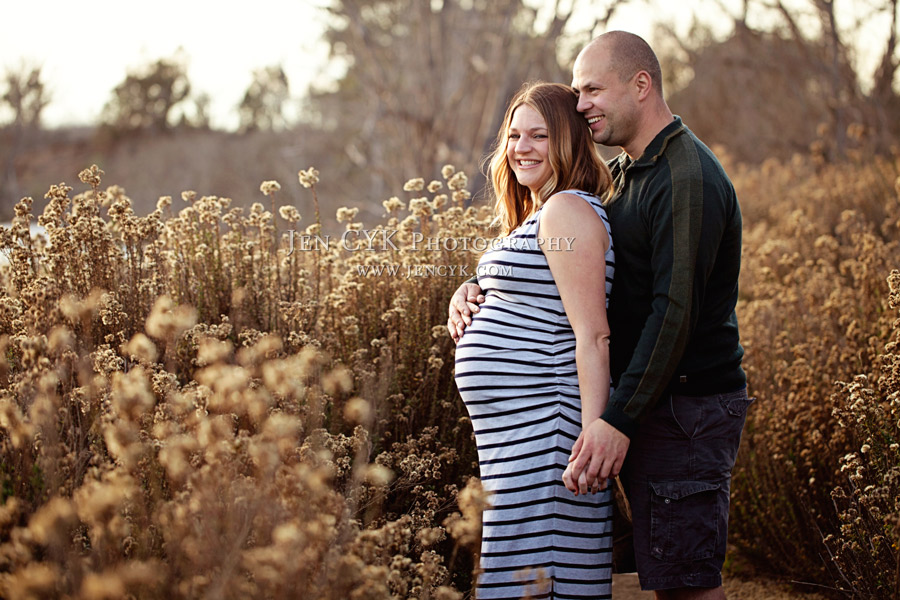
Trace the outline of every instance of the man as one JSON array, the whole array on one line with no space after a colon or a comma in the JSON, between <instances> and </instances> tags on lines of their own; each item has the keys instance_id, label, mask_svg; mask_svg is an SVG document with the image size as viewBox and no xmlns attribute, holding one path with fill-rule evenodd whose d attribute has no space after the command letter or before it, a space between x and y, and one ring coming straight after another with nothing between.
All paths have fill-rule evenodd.
<instances>
[{"instance_id":1,"label":"man","mask_svg":"<svg viewBox=\"0 0 900 600\"><path fill-rule=\"evenodd\" d=\"M632 510L636 564L642 588L655 590L658 599L724 599L720 578L725 552L731 474L749 402L735 313L741 246L741 214L733 187L713 153L673 115L662 96L662 80L658 60L644 40L630 33L613 30L592 41L576 58L572 84L579 96L578 111L584 114L596 143L621 147L623 152L610 163L617 191L608 209L616 252L616 276L610 300L611 372L615 389L602 416L584 429L572 449L572 476L564 481L570 490L586 494L597 477L602 484L620 472ZM461 335L483 297L476 283L466 283L452 296L448 326L455 340Z\"/></svg>"}]
</instances>

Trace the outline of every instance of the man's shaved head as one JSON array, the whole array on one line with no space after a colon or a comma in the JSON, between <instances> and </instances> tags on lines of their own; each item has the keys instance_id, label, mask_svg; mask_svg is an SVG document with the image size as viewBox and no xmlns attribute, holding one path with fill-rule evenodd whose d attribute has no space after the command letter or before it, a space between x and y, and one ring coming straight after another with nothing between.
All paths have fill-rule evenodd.
<instances>
[{"instance_id":1,"label":"man's shaved head","mask_svg":"<svg viewBox=\"0 0 900 600\"><path fill-rule=\"evenodd\" d=\"M582 51L583 56L597 52L604 52L607 56L609 67L618 75L620 80L624 82L629 80L638 72L642 70L649 74L654 87L661 97L663 92L662 75L659 61L650 46L639 36L628 32L615 30L607 32L601 35L588 44Z\"/></svg>"}]
</instances>

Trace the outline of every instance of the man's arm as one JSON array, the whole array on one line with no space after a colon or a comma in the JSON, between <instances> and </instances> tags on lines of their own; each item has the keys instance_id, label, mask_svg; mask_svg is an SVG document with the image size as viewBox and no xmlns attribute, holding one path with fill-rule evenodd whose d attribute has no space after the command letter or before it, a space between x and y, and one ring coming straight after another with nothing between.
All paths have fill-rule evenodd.
<instances>
[{"instance_id":1,"label":"man's arm","mask_svg":"<svg viewBox=\"0 0 900 600\"><path fill-rule=\"evenodd\" d=\"M691 329L691 314L694 292L693 288L703 215L703 183L696 149L687 136L681 136L670 144L668 154L671 185L660 185L655 195L645 199L650 227L651 265L653 276L653 297L651 311L642 329L638 344L601 417L582 433L575 445L570 460L576 473L586 468L588 480L597 473L600 477L616 475L620 470L640 417L652 408L665 391L684 353Z\"/></svg>"},{"instance_id":2,"label":"man's arm","mask_svg":"<svg viewBox=\"0 0 900 600\"><path fill-rule=\"evenodd\" d=\"M713 193L712 189L705 189L697 149L687 134L671 141L666 154L668 161L667 181L657 182L657 192L645 200L649 227L653 298L650 313L643 327L636 347L627 368L620 377L610 403L601 418L629 437L633 435L640 417L652 408L666 390L684 353L690 336L694 301L698 251L701 241L705 193Z\"/></svg>"},{"instance_id":3,"label":"man's arm","mask_svg":"<svg viewBox=\"0 0 900 600\"><path fill-rule=\"evenodd\" d=\"M478 304L483 303L485 299L481 289L478 285L476 278L472 278L461 285L451 298L448 309L449 316L447 326L451 337L456 343L462 337L465 327L471 324L471 315L479 311Z\"/></svg>"}]
</instances>

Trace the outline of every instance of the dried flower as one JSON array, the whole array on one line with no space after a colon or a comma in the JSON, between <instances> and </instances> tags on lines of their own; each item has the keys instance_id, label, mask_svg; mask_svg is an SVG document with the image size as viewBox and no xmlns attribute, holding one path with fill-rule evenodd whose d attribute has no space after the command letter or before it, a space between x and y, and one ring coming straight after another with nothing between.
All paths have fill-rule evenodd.
<instances>
[{"instance_id":1,"label":"dried flower","mask_svg":"<svg viewBox=\"0 0 900 600\"><path fill-rule=\"evenodd\" d=\"M131 339L127 344L123 346L123 351L128 355L137 360L147 363L151 363L155 361L158 355L156 347L148 337L139 331Z\"/></svg>"},{"instance_id":2,"label":"dried flower","mask_svg":"<svg viewBox=\"0 0 900 600\"><path fill-rule=\"evenodd\" d=\"M95 163L89 168L84 170L79 173L79 180L95 189L99 187L101 183L101 177L104 173Z\"/></svg>"},{"instance_id":3,"label":"dried flower","mask_svg":"<svg viewBox=\"0 0 900 600\"><path fill-rule=\"evenodd\" d=\"M291 224L299 222L301 220L301 216L298 210L293 206L283 206L279 208L279 213L282 218L283 219Z\"/></svg>"},{"instance_id":4,"label":"dried flower","mask_svg":"<svg viewBox=\"0 0 900 600\"><path fill-rule=\"evenodd\" d=\"M468 179L464 172L457 172L448 179L448 187L453 190L463 190L468 184Z\"/></svg>"},{"instance_id":5,"label":"dried flower","mask_svg":"<svg viewBox=\"0 0 900 600\"><path fill-rule=\"evenodd\" d=\"M277 192L280 191L281 187L277 181L273 180L268 180L262 182L260 186L260 190L263 194L268 195L272 195Z\"/></svg>"},{"instance_id":6,"label":"dried flower","mask_svg":"<svg viewBox=\"0 0 900 600\"><path fill-rule=\"evenodd\" d=\"M382 202L385 209L388 213L391 213L405 209L405 204L397 197L392 197L387 200Z\"/></svg>"},{"instance_id":7,"label":"dried flower","mask_svg":"<svg viewBox=\"0 0 900 600\"><path fill-rule=\"evenodd\" d=\"M177 306L166 296L161 296L155 303L146 322L146 330L149 335L157 339L163 340L169 338L173 338L197 323L197 312L191 307L183 305Z\"/></svg>"},{"instance_id":8,"label":"dried flower","mask_svg":"<svg viewBox=\"0 0 900 600\"><path fill-rule=\"evenodd\" d=\"M337 209L336 217L338 222L352 221L358 213L359 209L355 207L353 208L342 207Z\"/></svg>"},{"instance_id":9,"label":"dried flower","mask_svg":"<svg viewBox=\"0 0 900 600\"><path fill-rule=\"evenodd\" d=\"M299 171L298 175L299 181L304 188L309 188L313 186L318 183L319 179L319 171L311 167L308 169Z\"/></svg>"},{"instance_id":10,"label":"dried flower","mask_svg":"<svg viewBox=\"0 0 900 600\"><path fill-rule=\"evenodd\" d=\"M420 191L424 189L425 183L423 178L414 178L409 180L404 184L403 189L405 191Z\"/></svg>"}]
</instances>

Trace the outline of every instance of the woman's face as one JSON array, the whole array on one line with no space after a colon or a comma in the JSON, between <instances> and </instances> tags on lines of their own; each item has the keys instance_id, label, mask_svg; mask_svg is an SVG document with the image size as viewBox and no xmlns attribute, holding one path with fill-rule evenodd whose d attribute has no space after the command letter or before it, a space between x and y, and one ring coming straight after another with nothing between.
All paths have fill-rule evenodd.
<instances>
[{"instance_id":1,"label":"woman's face","mask_svg":"<svg viewBox=\"0 0 900 600\"><path fill-rule=\"evenodd\" d=\"M530 189L533 195L551 178L552 170L549 159L549 143L548 132L545 120L539 113L529 106L521 105L514 110L507 133L507 146L506 151L508 163L520 184Z\"/></svg>"}]
</instances>

